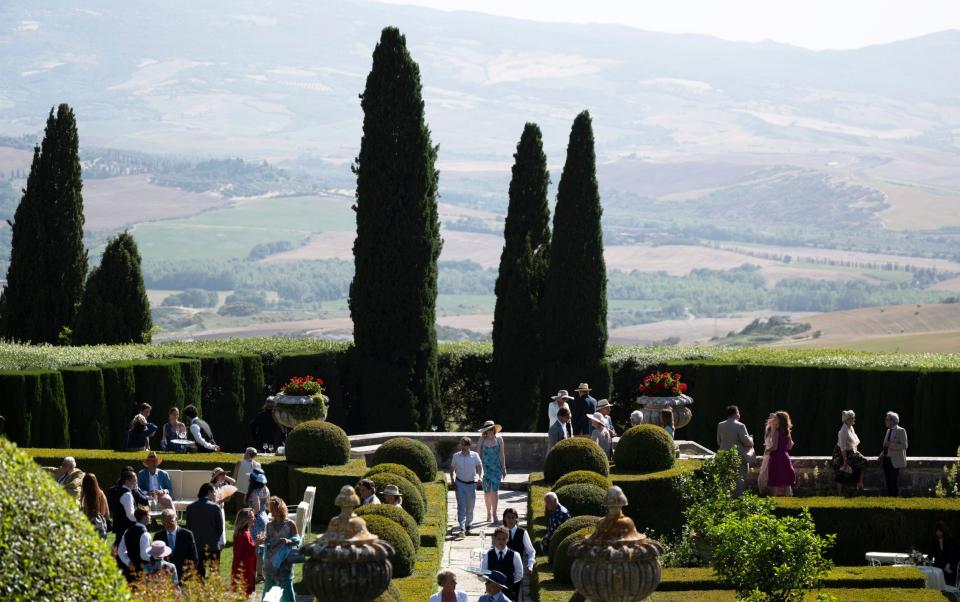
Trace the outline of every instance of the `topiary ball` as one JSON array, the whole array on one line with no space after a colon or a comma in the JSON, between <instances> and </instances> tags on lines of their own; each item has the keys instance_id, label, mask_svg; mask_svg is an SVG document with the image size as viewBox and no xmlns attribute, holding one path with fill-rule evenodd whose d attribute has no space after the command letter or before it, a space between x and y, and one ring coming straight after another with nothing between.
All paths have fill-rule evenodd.
<instances>
[{"instance_id":1,"label":"topiary ball","mask_svg":"<svg viewBox=\"0 0 960 602\"><path fill-rule=\"evenodd\" d=\"M555 491L561 504L570 512L571 516L590 515L596 515L605 513L603 505L606 490L591 484L583 483L573 483L557 489Z\"/></svg>"},{"instance_id":2,"label":"topiary ball","mask_svg":"<svg viewBox=\"0 0 960 602\"><path fill-rule=\"evenodd\" d=\"M368 478L372 475L377 473L386 472L393 473L405 478L417 487L423 499L426 499L426 492L420 479L414 471L400 464L394 463L382 463L374 466L367 471L363 478Z\"/></svg>"},{"instance_id":3,"label":"topiary ball","mask_svg":"<svg viewBox=\"0 0 960 602\"><path fill-rule=\"evenodd\" d=\"M675 444L667 432L661 427L650 424L642 424L631 427L621 437L615 449L614 456L614 461L618 469L642 472L657 472L673 468L676 462L675 453Z\"/></svg>"},{"instance_id":4,"label":"topiary ball","mask_svg":"<svg viewBox=\"0 0 960 602\"><path fill-rule=\"evenodd\" d=\"M64 602L99 600L110 602L129 599L130 593L106 542L98 537L90 522L80 511L77 503L25 453L4 438L0 437L0 520L0 586L5 600L56 600Z\"/></svg>"},{"instance_id":5,"label":"topiary ball","mask_svg":"<svg viewBox=\"0 0 960 602\"><path fill-rule=\"evenodd\" d=\"M391 484L395 485L399 488L402 498L402 508L408 512L418 524L422 523L427 509L425 500L420 495L416 487L406 479L399 475L384 472L371 475L368 478L376 484L378 498L385 487Z\"/></svg>"},{"instance_id":6,"label":"topiary ball","mask_svg":"<svg viewBox=\"0 0 960 602\"><path fill-rule=\"evenodd\" d=\"M401 526L386 516L374 515L368 515L364 517L368 531L372 533L393 546L395 553L389 558L393 568L393 578L399 578L409 576L412 572L416 557L416 553L410 538Z\"/></svg>"},{"instance_id":7,"label":"topiary ball","mask_svg":"<svg viewBox=\"0 0 960 602\"><path fill-rule=\"evenodd\" d=\"M551 562L556 556L556 552L563 540L569 535L586 527L590 527L595 528L597 523L601 520L601 516L580 515L567 520L558 527L551 538L548 552Z\"/></svg>"},{"instance_id":8,"label":"topiary ball","mask_svg":"<svg viewBox=\"0 0 960 602\"><path fill-rule=\"evenodd\" d=\"M612 482L610 478L595 472L586 470L578 470L566 474L559 478L553 485L554 491L567 485L578 483L584 483L594 485L606 491L612 486Z\"/></svg>"},{"instance_id":9,"label":"topiary ball","mask_svg":"<svg viewBox=\"0 0 960 602\"><path fill-rule=\"evenodd\" d=\"M318 420L304 422L296 426L287 436L285 444L286 459L291 463L300 465L317 467L331 465L339 465L346 464L350 458L350 442L345 432L339 427L332 423Z\"/></svg>"},{"instance_id":10,"label":"topiary ball","mask_svg":"<svg viewBox=\"0 0 960 602\"><path fill-rule=\"evenodd\" d=\"M589 527L585 527L567 536L559 545L555 556L552 561L554 580L561 583L571 583L571 570L574 558L569 555L570 545L584 540L592 535L595 529L592 525Z\"/></svg>"},{"instance_id":11,"label":"topiary ball","mask_svg":"<svg viewBox=\"0 0 960 602\"><path fill-rule=\"evenodd\" d=\"M408 512L401 507L380 503L382 504L367 504L360 506L355 509L355 514L362 517L373 515L383 516L392 520L401 526L410 538L414 546L415 551L418 551L420 546L420 532L416 521Z\"/></svg>"},{"instance_id":12,"label":"topiary ball","mask_svg":"<svg viewBox=\"0 0 960 602\"><path fill-rule=\"evenodd\" d=\"M433 482L437 477L438 469L436 459L431 449L420 441L404 437L389 440L379 446L371 459L373 465L384 463L398 463L414 471L422 483Z\"/></svg>"},{"instance_id":13,"label":"topiary ball","mask_svg":"<svg viewBox=\"0 0 960 602\"><path fill-rule=\"evenodd\" d=\"M547 481L553 483L567 473L580 470L588 470L604 475L609 475L609 464L605 452L591 439L584 437L574 437L560 441L551 448L546 458L544 468L544 476Z\"/></svg>"}]
</instances>

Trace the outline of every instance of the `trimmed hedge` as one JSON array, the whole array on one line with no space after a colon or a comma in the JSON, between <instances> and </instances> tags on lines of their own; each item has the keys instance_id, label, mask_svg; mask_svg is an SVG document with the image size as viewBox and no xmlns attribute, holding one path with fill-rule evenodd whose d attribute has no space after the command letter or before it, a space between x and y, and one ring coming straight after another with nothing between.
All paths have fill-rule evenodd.
<instances>
[{"instance_id":1,"label":"trimmed hedge","mask_svg":"<svg viewBox=\"0 0 960 602\"><path fill-rule=\"evenodd\" d=\"M108 425L107 431L109 435L107 449L122 450L124 446L127 431L131 420L136 411L136 390L134 369L131 362L115 362L100 367L104 381L104 391Z\"/></svg>"},{"instance_id":2,"label":"trimmed hedge","mask_svg":"<svg viewBox=\"0 0 960 602\"><path fill-rule=\"evenodd\" d=\"M602 516L583 515L573 517L560 525L555 531L550 541L548 553L552 563L555 557L560 545L566 537L575 532L587 527L591 527L595 528L597 523L601 520Z\"/></svg>"},{"instance_id":3,"label":"trimmed hedge","mask_svg":"<svg viewBox=\"0 0 960 602\"><path fill-rule=\"evenodd\" d=\"M372 601L374 602L404 602L400 591L395 584L391 581L387 589L379 596Z\"/></svg>"},{"instance_id":4,"label":"trimmed hedge","mask_svg":"<svg viewBox=\"0 0 960 602\"><path fill-rule=\"evenodd\" d=\"M926 576L915 567L885 566L844 566L831 569L824 580L824 586L835 588L853 588L862 589L885 588L924 588L926 583ZM699 591L723 589L712 568L664 568L658 591L686 591L695 590Z\"/></svg>"},{"instance_id":5,"label":"trimmed hedge","mask_svg":"<svg viewBox=\"0 0 960 602\"><path fill-rule=\"evenodd\" d=\"M384 463L375 465L367 471L363 478L369 478L371 475L383 472L393 473L405 478L418 488L419 492L421 493L421 497L426 498L426 492L422 482L414 471L400 464L394 463Z\"/></svg>"},{"instance_id":6,"label":"trimmed hedge","mask_svg":"<svg viewBox=\"0 0 960 602\"><path fill-rule=\"evenodd\" d=\"M362 459L357 459L340 466L328 466L320 468L310 467L302 467L290 465L287 473L289 497L283 498L290 504L297 503L301 500L306 486L313 486L317 487L312 523L316 532L324 531L330 519L339 513L339 508L334 505L334 500L344 485L355 487L365 471L365 466ZM268 485L273 493L272 485L268 481ZM270 472L265 470L270 480Z\"/></svg>"},{"instance_id":7,"label":"trimmed hedge","mask_svg":"<svg viewBox=\"0 0 960 602\"><path fill-rule=\"evenodd\" d=\"M193 404L200 410L202 406L198 388L194 391L194 381L199 382L199 377L201 365L198 359L165 359L161 360L145 360L133 363L135 395L135 405L146 401L153 407L150 418L151 422L160 425L167 421L168 410L173 406L181 409L187 405ZM126 411L125 419L128 423L137 411L135 406ZM160 432L152 440L154 449L159 447ZM222 434L214 430L215 439ZM207 413L201 412L205 420Z\"/></svg>"},{"instance_id":8,"label":"trimmed hedge","mask_svg":"<svg viewBox=\"0 0 960 602\"><path fill-rule=\"evenodd\" d=\"M245 428L245 396L243 372L243 363L240 357L235 355L217 355L215 356L199 356L201 380L201 394L203 409L203 417L210 425L219 446L224 450L241 451L246 448L250 440L249 428Z\"/></svg>"},{"instance_id":9,"label":"trimmed hedge","mask_svg":"<svg viewBox=\"0 0 960 602\"><path fill-rule=\"evenodd\" d=\"M64 391L69 418L70 444L78 447L92 449L102 449L108 446L110 440L107 413L103 372L95 367L80 366L64 368L60 371L64 386Z\"/></svg>"},{"instance_id":10,"label":"trimmed hedge","mask_svg":"<svg viewBox=\"0 0 960 602\"><path fill-rule=\"evenodd\" d=\"M410 538L401 526L386 516L374 515L368 515L364 517L368 531L376 535L393 546L395 553L390 559L393 567L393 578L399 578L408 576L412 573L414 564L416 560L416 552Z\"/></svg>"},{"instance_id":11,"label":"trimmed hedge","mask_svg":"<svg viewBox=\"0 0 960 602\"><path fill-rule=\"evenodd\" d=\"M612 482L622 489L628 500L628 505L622 509L624 514L633 519L638 530L643 531L648 529L660 534L675 532L683 525L683 510L685 505L679 488L680 478L685 470L694 469L699 466L699 462L683 461L678 466L665 471L643 474L626 473L615 470L611 475Z\"/></svg>"},{"instance_id":12,"label":"trimmed hedge","mask_svg":"<svg viewBox=\"0 0 960 602\"><path fill-rule=\"evenodd\" d=\"M641 473L657 472L673 468L676 462L673 440L663 428L650 424L642 424L631 427L621 437L615 449L614 456L614 463L619 469L643 472Z\"/></svg>"},{"instance_id":13,"label":"trimmed hedge","mask_svg":"<svg viewBox=\"0 0 960 602\"><path fill-rule=\"evenodd\" d=\"M0 589L4 600L58 600L66 602L94 600L110 601L128 599L129 592L106 543L97 536L91 524L65 492L31 460L29 455L0 436L0 516L5 517L0 522Z\"/></svg>"},{"instance_id":14,"label":"trimmed hedge","mask_svg":"<svg viewBox=\"0 0 960 602\"><path fill-rule=\"evenodd\" d=\"M587 470L578 470L566 474L559 478L554 484L554 489L559 489L567 485L578 483L584 483L594 485L606 491L612 486L612 482L610 478L595 472Z\"/></svg>"},{"instance_id":15,"label":"trimmed hedge","mask_svg":"<svg viewBox=\"0 0 960 602\"><path fill-rule=\"evenodd\" d=\"M798 514L803 507L809 508L819 534L837 533L836 544L827 554L838 565L859 565L865 562L865 554L870 551L908 552L912 549L926 550L937 522L943 520L951 531L960 530L960 498L897 498L875 497L851 498L829 497L775 498L777 515Z\"/></svg>"},{"instance_id":16,"label":"trimmed hedge","mask_svg":"<svg viewBox=\"0 0 960 602\"><path fill-rule=\"evenodd\" d=\"M317 467L346 464L350 458L350 442L345 432L335 424L318 420L302 422L287 434L285 454L288 461L293 464Z\"/></svg>"},{"instance_id":17,"label":"trimmed hedge","mask_svg":"<svg viewBox=\"0 0 960 602\"><path fill-rule=\"evenodd\" d=\"M544 477L549 482L554 482L565 474L579 470L588 470L604 475L609 475L609 463L606 455L596 442L586 437L574 437L560 441L549 450L544 465Z\"/></svg>"},{"instance_id":18,"label":"trimmed hedge","mask_svg":"<svg viewBox=\"0 0 960 602\"><path fill-rule=\"evenodd\" d=\"M563 539L558 546L555 554L551 559L552 566L555 580L564 583L571 583L571 578L570 571L574 560L569 554L570 546L586 539L592 535L595 530L595 526L588 526L574 532Z\"/></svg>"},{"instance_id":19,"label":"trimmed hedge","mask_svg":"<svg viewBox=\"0 0 960 602\"><path fill-rule=\"evenodd\" d=\"M370 460L373 465L384 463L396 463L406 466L416 473L421 482L430 482L436 479L438 470L436 459L431 449L425 444L419 441L404 437L398 437L387 441L379 446Z\"/></svg>"},{"instance_id":20,"label":"trimmed hedge","mask_svg":"<svg viewBox=\"0 0 960 602\"><path fill-rule=\"evenodd\" d=\"M32 370L19 372L0 372L0 413L6 418L5 429L5 436L12 441L24 446L32 445L70 447L69 421L62 378L59 372L44 370Z\"/></svg>"},{"instance_id":21,"label":"trimmed hedge","mask_svg":"<svg viewBox=\"0 0 960 602\"><path fill-rule=\"evenodd\" d=\"M599 515L604 513L603 501L607 491L591 484L583 483L574 483L554 490L562 504L570 512L571 516L590 515Z\"/></svg>"},{"instance_id":22,"label":"trimmed hedge","mask_svg":"<svg viewBox=\"0 0 960 602\"><path fill-rule=\"evenodd\" d=\"M401 507L385 504L365 504L355 509L355 514L364 518L369 515L374 515L383 516L393 521L402 527L409 537L414 546L415 551L419 551L421 543L420 538L420 529L413 517Z\"/></svg>"},{"instance_id":23,"label":"trimmed hedge","mask_svg":"<svg viewBox=\"0 0 960 602\"><path fill-rule=\"evenodd\" d=\"M388 485L392 484L398 487L402 496L402 508L408 512L418 523L422 523L426 514L426 503L416 487L409 481L401 476L392 473L380 472L367 477L377 485L377 493L379 497L381 491Z\"/></svg>"}]
</instances>

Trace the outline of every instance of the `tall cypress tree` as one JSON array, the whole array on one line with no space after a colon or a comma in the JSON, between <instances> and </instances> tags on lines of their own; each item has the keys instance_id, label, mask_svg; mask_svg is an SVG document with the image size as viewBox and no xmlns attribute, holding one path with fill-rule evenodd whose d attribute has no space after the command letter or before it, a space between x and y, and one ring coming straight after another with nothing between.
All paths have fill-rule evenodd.
<instances>
[{"instance_id":1,"label":"tall cypress tree","mask_svg":"<svg viewBox=\"0 0 960 602\"><path fill-rule=\"evenodd\" d=\"M356 200L357 236L354 245L355 275L351 285L349 303L354 326L355 356L362 428L370 431L420 429L430 426L440 412L435 321L437 262L441 247L437 202L436 151L425 123L419 69L406 48L406 39L395 27L383 29L361 99L364 113L362 147L353 167L357 178Z\"/></svg>"},{"instance_id":2,"label":"tall cypress tree","mask_svg":"<svg viewBox=\"0 0 960 602\"><path fill-rule=\"evenodd\" d=\"M60 104L55 117L52 108L48 118L43 141L35 152L30 174L13 225L13 244L7 278L7 285L1 304L3 333L6 338L37 343L57 343L64 329L72 327L82 292L87 270L87 253L83 243L83 208L81 168L79 158L79 142L74 113L67 104Z\"/></svg>"},{"instance_id":3,"label":"tall cypress tree","mask_svg":"<svg viewBox=\"0 0 960 602\"><path fill-rule=\"evenodd\" d=\"M576 117L571 130L565 163L559 184L554 219L551 255L541 307L545 365L542 385L545 391L574 388L578 382L587 381L593 386L595 398L610 396L612 376L605 356L607 337L606 277L601 225L601 208L597 181L593 131L589 112L583 111ZM540 425L545 424L545 412L541 411Z\"/></svg>"},{"instance_id":4,"label":"tall cypress tree","mask_svg":"<svg viewBox=\"0 0 960 602\"><path fill-rule=\"evenodd\" d=\"M517 146L509 190L509 202L504 231L504 242L495 289L496 297L492 337L493 347L491 382L492 413L510 430L529 431L535 429L538 405L541 401L540 382L543 365L539 319L539 308L550 255L550 239L548 195L549 178L540 129L536 124L527 123Z\"/></svg>"},{"instance_id":5,"label":"tall cypress tree","mask_svg":"<svg viewBox=\"0 0 960 602\"><path fill-rule=\"evenodd\" d=\"M93 269L87 281L73 332L73 343L80 344L146 343L150 341L152 325L149 302L146 293L141 270L141 258L134 238L126 231L109 240L99 266Z\"/></svg>"}]
</instances>

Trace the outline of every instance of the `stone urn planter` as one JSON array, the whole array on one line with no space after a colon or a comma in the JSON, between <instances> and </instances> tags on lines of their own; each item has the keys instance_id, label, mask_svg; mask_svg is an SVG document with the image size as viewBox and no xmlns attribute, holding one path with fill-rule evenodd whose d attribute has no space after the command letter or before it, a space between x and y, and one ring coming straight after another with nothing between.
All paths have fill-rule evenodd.
<instances>
[{"instance_id":1,"label":"stone urn planter","mask_svg":"<svg viewBox=\"0 0 960 602\"><path fill-rule=\"evenodd\" d=\"M323 395L307 396L292 396L279 394L275 396L268 397L267 401L273 403L272 416L278 425L288 429L292 429L302 422L313 420L325 420L330 399Z\"/></svg>"},{"instance_id":2,"label":"stone urn planter","mask_svg":"<svg viewBox=\"0 0 960 602\"><path fill-rule=\"evenodd\" d=\"M389 587L392 576L392 566L388 558L395 553L392 546L367 531L365 521L352 512L360 503L359 498L351 486L344 486L334 502L341 510L339 515L331 519L325 533L303 549L305 560L303 571L303 581L316 600L329 600L339 602L371 602Z\"/></svg>"},{"instance_id":3,"label":"stone urn planter","mask_svg":"<svg viewBox=\"0 0 960 602\"><path fill-rule=\"evenodd\" d=\"M693 405L693 398L684 394L676 396L662 397L655 397L641 396L636 399L636 403L642 407L644 417L643 423L660 425L660 414L665 408L670 408L674 415L675 429L679 429L689 424L692 418L692 412L688 406Z\"/></svg>"},{"instance_id":4,"label":"stone urn planter","mask_svg":"<svg viewBox=\"0 0 960 602\"><path fill-rule=\"evenodd\" d=\"M608 513L597 525L595 532L588 538L571 546L570 555L574 560L571 570L571 577L576 590L590 602L636 602L644 599L655 591L662 578L662 569L658 558L664 550L660 543L638 532L632 519L623 515L622 508L629 502L620 487L612 486L603 501Z\"/></svg>"}]
</instances>

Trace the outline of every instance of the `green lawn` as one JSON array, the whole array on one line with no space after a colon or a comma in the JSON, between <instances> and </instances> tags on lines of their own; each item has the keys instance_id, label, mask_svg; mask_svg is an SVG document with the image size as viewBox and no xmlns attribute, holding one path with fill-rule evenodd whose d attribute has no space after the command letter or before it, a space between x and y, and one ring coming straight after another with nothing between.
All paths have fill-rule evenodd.
<instances>
[{"instance_id":1,"label":"green lawn","mask_svg":"<svg viewBox=\"0 0 960 602\"><path fill-rule=\"evenodd\" d=\"M212 259L223 259L246 256L255 244L277 241L287 241L295 246L314 233L333 231L353 231L355 227L355 216L348 201L341 197L298 196L242 201L229 207L210 211L186 218L137 224L132 230L142 256L147 260L186 259L201 257Z\"/></svg>"}]
</instances>

